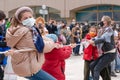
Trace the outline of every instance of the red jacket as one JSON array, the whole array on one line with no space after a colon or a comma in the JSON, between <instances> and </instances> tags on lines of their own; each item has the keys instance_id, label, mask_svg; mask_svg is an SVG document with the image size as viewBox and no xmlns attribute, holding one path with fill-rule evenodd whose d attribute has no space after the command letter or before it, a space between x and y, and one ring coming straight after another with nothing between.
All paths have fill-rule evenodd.
<instances>
[{"instance_id":1,"label":"red jacket","mask_svg":"<svg viewBox=\"0 0 120 80\"><path fill-rule=\"evenodd\" d=\"M91 61L92 60L96 60L98 57L99 56L98 53L97 47L90 44L87 48L84 49L83 59L86 60ZM91 38L89 34L87 34L85 38L86 39L90 40Z\"/></svg>"},{"instance_id":2,"label":"red jacket","mask_svg":"<svg viewBox=\"0 0 120 80\"><path fill-rule=\"evenodd\" d=\"M65 71L65 59L69 58L72 52L72 48L69 46L65 46L62 48L56 49L56 48L51 51L52 52L46 53L45 54L45 62L42 67L43 71L44 70L53 76L58 80L65 80L64 69Z\"/></svg>"}]
</instances>

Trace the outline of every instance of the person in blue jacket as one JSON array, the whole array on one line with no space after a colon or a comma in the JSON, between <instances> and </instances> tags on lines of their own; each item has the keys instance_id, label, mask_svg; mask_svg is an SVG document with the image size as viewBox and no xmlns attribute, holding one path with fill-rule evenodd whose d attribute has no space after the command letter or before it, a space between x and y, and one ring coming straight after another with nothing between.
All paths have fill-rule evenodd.
<instances>
[{"instance_id":1,"label":"person in blue jacket","mask_svg":"<svg viewBox=\"0 0 120 80\"><path fill-rule=\"evenodd\" d=\"M5 35L6 31L5 22L6 15L5 14L1 9L0 11L0 52L2 52L6 51L10 49L11 48L7 47L5 40ZM4 54L0 54L0 80L3 80L4 74L4 72L2 68L3 67L7 64L7 56L6 58Z\"/></svg>"}]
</instances>

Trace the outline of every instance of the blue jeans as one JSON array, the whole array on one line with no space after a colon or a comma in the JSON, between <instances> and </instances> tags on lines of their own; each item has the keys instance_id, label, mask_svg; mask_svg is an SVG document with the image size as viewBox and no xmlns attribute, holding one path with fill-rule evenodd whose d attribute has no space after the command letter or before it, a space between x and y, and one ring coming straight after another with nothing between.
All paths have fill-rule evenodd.
<instances>
[{"instance_id":1,"label":"blue jeans","mask_svg":"<svg viewBox=\"0 0 120 80\"><path fill-rule=\"evenodd\" d=\"M34 76L26 77L26 78L30 80L57 80L55 78L43 70L40 70L40 71L33 75Z\"/></svg>"},{"instance_id":2,"label":"blue jeans","mask_svg":"<svg viewBox=\"0 0 120 80\"><path fill-rule=\"evenodd\" d=\"M116 60L116 64L115 68L116 70L120 70L120 54L118 53L117 53L116 58L115 62Z\"/></svg>"},{"instance_id":3,"label":"blue jeans","mask_svg":"<svg viewBox=\"0 0 120 80\"><path fill-rule=\"evenodd\" d=\"M80 45L78 45L74 48L73 49L74 54L79 54L79 51ZM80 42L76 42L76 44L80 44Z\"/></svg>"}]
</instances>

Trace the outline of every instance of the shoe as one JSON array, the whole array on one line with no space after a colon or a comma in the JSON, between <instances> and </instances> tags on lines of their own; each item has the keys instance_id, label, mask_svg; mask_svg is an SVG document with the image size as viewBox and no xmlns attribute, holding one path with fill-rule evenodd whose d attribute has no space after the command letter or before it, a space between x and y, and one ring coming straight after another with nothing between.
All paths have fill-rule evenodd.
<instances>
[{"instance_id":1,"label":"shoe","mask_svg":"<svg viewBox=\"0 0 120 80\"><path fill-rule=\"evenodd\" d=\"M93 77L91 76L89 76L89 80L93 80Z\"/></svg>"},{"instance_id":2,"label":"shoe","mask_svg":"<svg viewBox=\"0 0 120 80\"><path fill-rule=\"evenodd\" d=\"M74 54L74 56L77 56L77 54Z\"/></svg>"},{"instance_id":3,"label":"shoe","mask_svg":"<svg viewBox=\"0 0 120 80\"><path fill-rule=\"evenodd\" d=\"M117 77L118 76L114 73L116 72L111 72L111 76L113 77Z\"/></svg>"},{"instance_id":4,"label":"shoe","mask_svg":"<svg viewBox=\"0 0 120 80\"><path fill-rule=\"evenodd\" d=\"M120 73L120 70L115 70L116 73Z\"/></svg>"},{"instance_id":5,"label":"shoe","mask_svg":"<svg viewBox=\"0 0 120 80\"><path fill-rule=\"evenodd\" d=\"M77 56L80 56L80 54L77 54Z\"/></svg>"}]
</instances>

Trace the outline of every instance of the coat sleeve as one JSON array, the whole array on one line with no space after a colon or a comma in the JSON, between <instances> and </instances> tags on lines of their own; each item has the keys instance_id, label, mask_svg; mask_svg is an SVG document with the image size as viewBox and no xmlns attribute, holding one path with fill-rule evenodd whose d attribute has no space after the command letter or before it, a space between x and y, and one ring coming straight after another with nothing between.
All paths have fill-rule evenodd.
<instances>
[{"instance_id":1,"label":"coat sleeve","mask_svg":"<svg viewBox=\"0 0 120 80\"><path fill-rule=\"evenodd\" d=\"M55 47L55 44L52 39L46 38L48 37L43 37L44 44L45 44L44 48L43 53L47 53L52 51Z\"/></svg>"},{"instance_id":2,"label":"coat sleeve","mask_svg":"<svg viewBox=\"0 0 120 80\"><path fill-rule=\"evenodd\" d=\"M111 38L111 37L113 34L112 30L111 32L107 31L109 32L105 32L101 37L97 38L96 37L94 41L96 45L102 43L106 42L110 42Z\"/></svg>"},{"instance_id":3,"label":"coat sleeve","mask_svg":"<svg viewBox=\"0 0 120 80\"><path fill-rule=\"evenodd\" d=\"M59 59L63 60L69 58L72 52L72 48L69 46L64 46L61 50L59 57Z\"/></svg>"}]
</instances>

